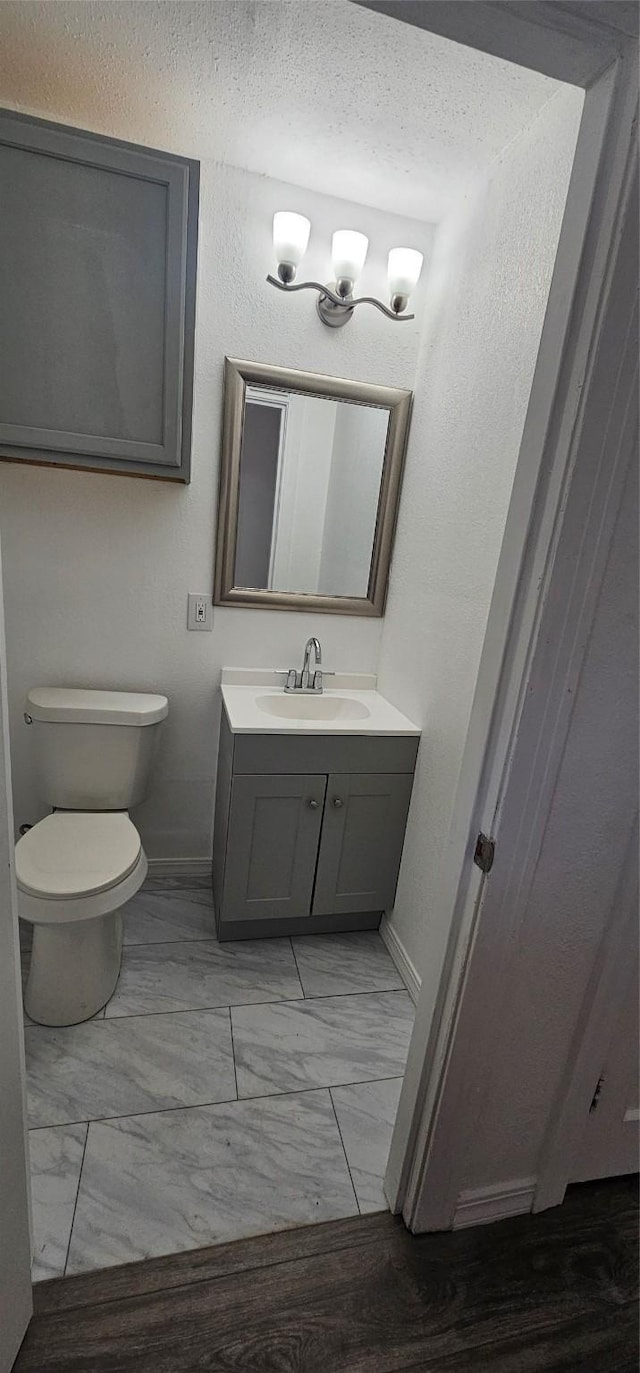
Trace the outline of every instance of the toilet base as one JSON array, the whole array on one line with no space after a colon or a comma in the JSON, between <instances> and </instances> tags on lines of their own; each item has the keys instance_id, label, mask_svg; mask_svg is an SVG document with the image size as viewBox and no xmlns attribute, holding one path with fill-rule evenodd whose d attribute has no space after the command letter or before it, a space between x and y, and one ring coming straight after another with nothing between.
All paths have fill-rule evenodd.
<instances>
[{"instance_id":1,"label":"toilet base","mask_svg":"<svg viewBox=\"0 0 640 1373\"><path fill-rule=\"evenodd\" d=\"M123 938L123 924L120 909L97 917L65 923L33 925L33 941L29 973L24 996L25 1010L32 1021L47 1026L66 1026L80 1023L93 1017L107 1002L114 992L120 972Z\"/></svg>"}]
</instances>

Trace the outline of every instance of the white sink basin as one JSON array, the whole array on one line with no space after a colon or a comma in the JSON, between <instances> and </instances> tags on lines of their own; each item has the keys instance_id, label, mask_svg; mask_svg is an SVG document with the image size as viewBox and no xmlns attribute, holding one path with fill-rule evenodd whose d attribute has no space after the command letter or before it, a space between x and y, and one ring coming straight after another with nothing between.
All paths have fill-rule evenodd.
<instances>
[{"instance_id":1,"label":"white sink basin","mask_svg":"<svg viewBox=\"0 0 640 1373\"><path fill-rule=\"evenodd\" d=\"M355 699L334 694L328 695L299 695L282 693L277 695L258 695L255 703L259 710L265 714L278 719L331 721L350 720L363 720L369 718L371 713L367 705Z\"/></svg>"},{"instance_id":2,"label":"white sink basin","mask_svg":"<svg viewBox=\"0 0 640 1373\"><path fill-rule=\"evenodd\" d=\"M223 668L221 689L224 707L232 734L320 736L341 734L357 736L392 735L420 736L420 729L376 691L376 678L368 674L337 674L331 677L331 687L325 687L323 693L304 695L283 691L282 672L266 669L245 669Z\"/></svg>"}]
</instances>

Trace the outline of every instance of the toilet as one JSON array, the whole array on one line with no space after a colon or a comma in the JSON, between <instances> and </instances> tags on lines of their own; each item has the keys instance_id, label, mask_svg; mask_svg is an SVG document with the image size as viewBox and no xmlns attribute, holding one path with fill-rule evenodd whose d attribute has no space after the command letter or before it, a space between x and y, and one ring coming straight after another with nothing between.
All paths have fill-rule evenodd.
<instances>
[{"instance_id":1,"label":"toilet","mask_svg":"<svg viewBox=\"0 0 640 1373\"><path fill-rule=\"evenodd\" d=\"M17 843L15 853L19 917L34 926L31 960L24 998L26 1013L37 1023L53 1026L77 1024L94 1016L110 998L118 981L122 951L122 906L140 889L149 867L139 835L127 812L144 798L162 721L168 714L168 701L163 695L39 686L28 693L25 720L33 730L39 794L53 811L27 831Z\"/></svg>"}]
</instances>

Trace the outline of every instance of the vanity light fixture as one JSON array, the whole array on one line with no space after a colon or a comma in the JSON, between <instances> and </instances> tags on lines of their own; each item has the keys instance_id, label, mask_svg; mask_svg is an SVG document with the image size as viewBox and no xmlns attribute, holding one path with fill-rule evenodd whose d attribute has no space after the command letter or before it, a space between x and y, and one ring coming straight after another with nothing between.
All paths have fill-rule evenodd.
<instances>
[{"instance_id":1,"label":"vanity light fixture","mask_svg":"<svg viewBox=\"0 0 640 1373\"><path fill-rule=\"evenodd\" d=\"M413 320L415 315L405 313L410 296L418 281L423 263L423 254L412 248L395 248L390 251L388 261L388 280L390 296L390 308L374 297L353 297L353 291L366 261L368 242L366 235L351 229L336 230L332 240L332 268L335 280L328 286L313 281L295 282L296 271L306 251L311 225L307 218L292 212L281 211L274 215L273 228L274 249L277 261L277 277L267 274L267 281L280 290L293 291L312 289L318 293L317 310L323 323L333 328L340 328L351 319L356 306L366 303L373 305L392 321Z\"/></svg>"}]
</instances>

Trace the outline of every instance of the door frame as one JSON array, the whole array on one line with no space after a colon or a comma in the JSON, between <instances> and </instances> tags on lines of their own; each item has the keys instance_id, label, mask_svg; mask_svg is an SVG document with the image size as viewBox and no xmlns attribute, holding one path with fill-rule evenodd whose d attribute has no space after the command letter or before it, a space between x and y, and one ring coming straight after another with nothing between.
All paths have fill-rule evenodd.
<instances>
[{"instance_id":1,"label":"door frame","mask_svg":"<svg viewBox=\"0 0 640 1373\"><path fill-rule=\"evenodd\" d=\"M585 106L562 233L494 591L450 835L444 857L441 902L451 913L451 935L444 972L438 987L423 986L386 1179L387 1195L412 1229L440 1228L451 1223L451 1207L438 1210L431 1144L437 1127L442 1126L444 1097L460 1023L465 975L482 931L474 928L481 890L480 874L471 861L475 834L486 825L490 833L505 780L562 525L566 497L572 486L584 404L593 388L592 366L607 318L608 298L626 189L626 172L635 130L635 42L616 0L592 0L593 21L584 17L585 6L555 6L530 0L444 4L437 0L363 0L366 5L480 50L586 88ZM31 1309L29 1278L16 1269L16 1322L27 1323ZM27 1231L27 1145L23 1119L16 1165L22 1176L24 1223ZM10 801L9 756L0 756L1 794ZM17 1052L24 1082L23 1042L16 991ZM10 840L10 805L0 807L0 821ZM0 686L3 733L7 737L4 681ZM10 919L15 915L15 884L10 876ZM558 729L549 752L562 746L562 728ZM452 1198L451 1167L446 1196Z\"/></svg>"},{"instance_id":2,"label":"door frame","mask_svg":"<svg viewBox=\"0 0 640 1373\"><path fill-rule=\"evenodd\" d=\"M16 885L14 859L13 807L11 781L2 569L0 563L0 918L2 922L0 933L0 1086L2 1094L2 1119L0 1123L0 1204L2 1208L2 1243L0 1247L0 1326L3 1332L0 1347L0 1370L8 1372L16 1357L33 1311L31 1276L32 1235L26 1096L26 1080Z\"/></svg>"},{"instance_id":3,"label":"door frame","mask_svg":"<svg viewBox=\"0 0 640 1373\"><path fill-rule=\"evenodd\" d=\"M623 423L611 473L600 445L589 442L589 410L609 374L609 421L626 414L635 386L629 376L628 339L632 301L615 297L615 269L620 267L622 227L630 205L637 115L637 41L617 27L618 5L592 2L593 24L568 5L510 4L438 4L436 0L366 0L368 6L585 88L585 102L545 320L502 545L452 819L441 870L439 906L450 913L450 938L439 983L423 981L385 1180L390 1205L415 1232L452 1226L461 1188L465 1149L456 1127L463 1093L481 1103L493 1028L486 1008L498 1005L504 958L485 964L482 1000L467 995L471 971L485 951L505 937L504 918L509 921L508 942L517 939L538 852L537 840L546 815L571 716L571 685L579 676L624 474L630 434ZM482 914L483 876L472 861L478 832L493 834L518 734L537 647L542 643L543 628L554 670L540 690L529 753L538 766L538 789L531 789L524 774L520 832L527 842L513 869L508 908ZM568 599L550 606L548 595L561 541L569 535L576 564ZM614 322L617 328L605 359L598 351ZM571 502L582 513L571 528L565 517ZM518 1209L529 1210L534 1198L523 1193ZM591 500L595 480L603 505Z\"/></svg>"}]
</instances>

